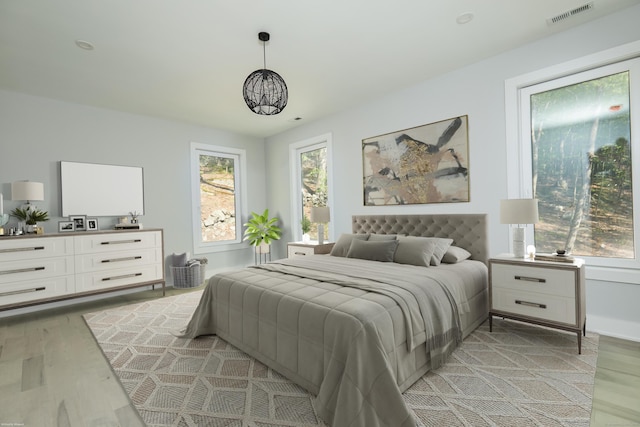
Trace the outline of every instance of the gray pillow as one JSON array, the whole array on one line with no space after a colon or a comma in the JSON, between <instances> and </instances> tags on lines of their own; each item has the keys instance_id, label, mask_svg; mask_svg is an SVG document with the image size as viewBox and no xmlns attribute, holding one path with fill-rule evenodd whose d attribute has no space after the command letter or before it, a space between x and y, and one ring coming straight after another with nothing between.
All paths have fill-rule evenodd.
<instances>
[{"instance_id":1,"label":"gray pillow","mask_svg":"<svg viewBox=\"0 0 640 427\"><path fill-rule=\"evenodd\" d=\"M453 239L446 238L426 237L435 243L435 248L430 261L430 265L435 266L440 265L441 261L447 250L451 245L453 243Z\"/></svg>"},{"instance_id":2,"label":"gray pillow","mask_svg":"<svg viewBox=\"0 0 640 427\"><path fill-rule=\"evenodd\" d=\"M394 256L394 261L397 263L429 267L436 245L435 241L423 237L403 236L399 236L398 241L399 243Z\"/></svg>"},{"instance_id":3,"label":"gray pillow","mask_svg":"<svg viewBox=\"0 0 640 427\"><path fill-rule=\"evenodd\" d=\"M345 257L351 245L352 240L356 239L359 240L367 240L369 236L368 234L342 234L338 239L332 249L330 255L334 256Z\"/></svg>"},{"instance_id":4,"label":"gray pillow","mask_svg":"<svg viewBox=\"0 0 640 427\"><path fill-rule=\"evenodd\" d=\"M389 262L394 262L394 254L399 242L395 240L367 241L353 239L349 250L347 254L347 258L356 258L374 261Z\"/></svg>"},{"instance_id":5,"label":"gray pillow","mask_svg":"<svg viewBox=\"0 0 640 427\"><path fill-rule=\"evenodd\" d=\"M173 253L172 256L172 261L171 265L177 267L183 267L187 265L188 258L188 254L187 253L183 253L179 254Z\"/></svg>"},{"instance_id":6,"label":"gray pillow","mask_svg":"<svg viewBox=\"0 0 640 427\"><path fill-rule=\"evenodd\" d=\"M379 241L396 240L397 236L394 234L370 234L368 240L366 241Z\"/></svg>"},{"instance_id":7,"label":"gray pillow","mask_svg":"<svg viewBox=\"0 0 640 427\"><path fill-rule=\"evenodd\" d=\"M471 253L464 249L456 246L450 246L447 250L442 259L442 263L454 264L470 258L471 257Z\"/></svg>"}]
</instances>

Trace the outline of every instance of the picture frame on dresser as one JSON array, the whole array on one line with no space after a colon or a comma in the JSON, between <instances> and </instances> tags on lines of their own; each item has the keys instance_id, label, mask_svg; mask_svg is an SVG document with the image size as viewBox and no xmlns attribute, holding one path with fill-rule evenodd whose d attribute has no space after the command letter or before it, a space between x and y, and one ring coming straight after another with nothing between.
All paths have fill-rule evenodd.
<instances>
[{"instance_id":1,"label":"picture frame on dresser","mask_svg":"<svg viewBox=\"0 0 640 427\"><path fill-rule=\"evenodd\" d=\"M98 231L99 228L98 223L98 219L96 218L87 218L86 223L86 230L89 231Z\"/></svg>"},{"instance_id":2,"label":"picture frame on dresser","mask_svg":"<svg viewBox=\"0 0 640 427\"><path fill-rule=\"evenodd\" d=\"M87 230L86 225L87 219L86 215L70 215L68 220L74 222L74 231L85 231Z\"/></svg>"},{"instance_id":3,"label":"picture frame on dresser","mask_svg":"<svg viewBox=\"0 0 640 427\"><path fill-rule=\"evenodd\" d=\"M71 232L75 231L75 222L73 221L59 221L58 224L58 231L61 232Z\"/></svg>"}]
</instances>

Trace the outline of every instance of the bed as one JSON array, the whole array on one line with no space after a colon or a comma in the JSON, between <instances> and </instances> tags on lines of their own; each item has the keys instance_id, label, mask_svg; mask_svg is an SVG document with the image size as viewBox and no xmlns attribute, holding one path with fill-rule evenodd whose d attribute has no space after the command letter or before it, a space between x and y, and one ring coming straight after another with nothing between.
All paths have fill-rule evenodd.
<instances>
[{"instance_id":1,"label":"bed","mask_svg":"<svg viewBox=\"0 0 640 427\"><path fill-rule=\"evenodd\" d=\"M330 254L289 258L216 275L209 280L199 304L184 332L186 337L214 334L279 372L315 395L314 405L319 415L331 426L416 426L416 421L404 402L401 393L428 371L441 365L460 342L488 317L487 280L487 223L485 214L456 214L452 215L357 215L352 217L352 233L341 235ZM435 249L425 254L424 247Z\"/></svg>"}]
</instances>

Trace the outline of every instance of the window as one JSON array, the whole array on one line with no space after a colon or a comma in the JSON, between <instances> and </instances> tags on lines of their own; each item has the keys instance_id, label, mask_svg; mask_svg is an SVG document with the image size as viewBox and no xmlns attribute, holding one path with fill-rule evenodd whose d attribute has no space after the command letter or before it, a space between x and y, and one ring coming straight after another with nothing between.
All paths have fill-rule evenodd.
<instances>
[{"instance_id":1,"label":"window","mask_svg":"<svg viewBox=\"0 0 640 427\"><path fill-rule=\"evenodd\" d=\"M632 112L637 109L638 89L634 89L634 83L640 81L640 60L629 60L519 88L520 134L521 196L532 196L539 200L540 222L533 227L535 244L538 252L551 252L564 247L576 256L588 258L591 265L638 267L638 221L634 221L634 203L639 187L632 171L639 158L633 147L631 136L636 125Z\"/></svg>"},{"instance_id":2,"label":"window","mask_svg":"<svg viewBox=\"0 0 640 427\"><path fill-rule=\"evenodd\" d=\"M329 166L330 152L330 135L322 135L322 136L291 145L290 161L293 165L291 179L293 198L292 215L293 223L297 225L292 227L295 240L302 240L302 230L301 223L304 218L310 219L310 208L316 206L327 206L331 207L329 186L330 180L330 170ZM311 222L311 229L308 234L312 240L317 240L317 224ZM330 234L330 222L325 229L325 240Z\"/></svg>"},{"instance_id":3,"label":"window","mask_svg":"<svg viewBox=\"0 0 640 427\"><path fill-rule=\"evenodd\" d=\"M245 151L235 149L192 143L191 148L191 165L193 204L194 253L212 252L229 249L230 244L242 244L242 230L243 204L240 197L243 192L244 179L242 179L245 159Z\"/></svg>"}]
</instances>

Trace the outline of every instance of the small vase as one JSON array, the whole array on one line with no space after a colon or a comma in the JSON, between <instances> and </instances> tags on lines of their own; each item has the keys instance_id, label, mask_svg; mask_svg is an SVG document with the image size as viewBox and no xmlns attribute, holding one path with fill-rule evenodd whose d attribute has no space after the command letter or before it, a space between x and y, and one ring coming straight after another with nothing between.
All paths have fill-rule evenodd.
<instances>
[{"instance_id":1,"label":"small vase","mask_svg":"<svg viewBox=\"0 0 640 427\"><path fill-rule=\"evenodd\" d=\"M310 243L311 239L309 234L308 233L304 233L302 236L302 242L306 244Z\"/></svg>"}]
</instances>

